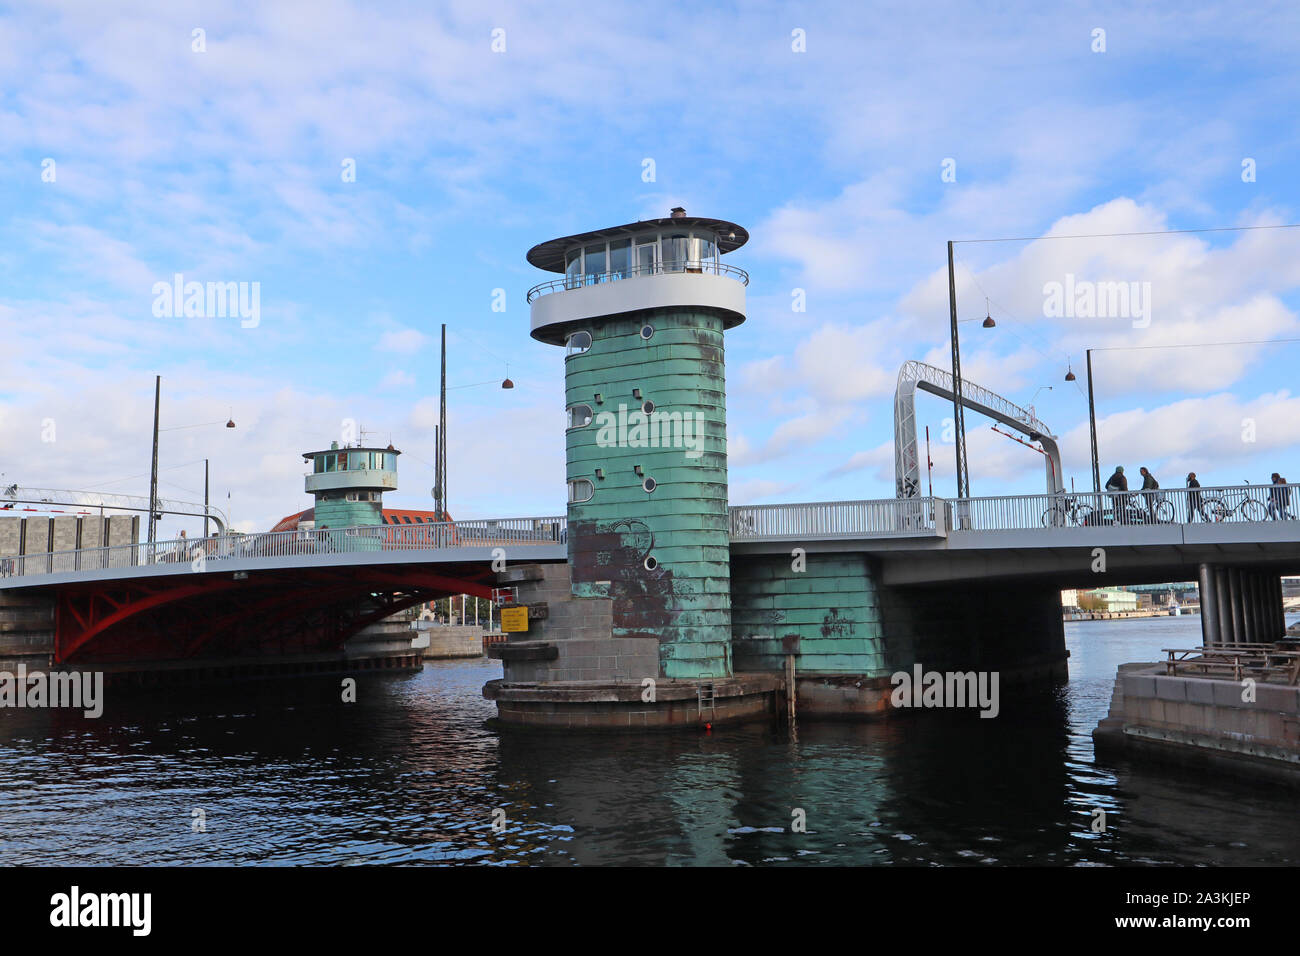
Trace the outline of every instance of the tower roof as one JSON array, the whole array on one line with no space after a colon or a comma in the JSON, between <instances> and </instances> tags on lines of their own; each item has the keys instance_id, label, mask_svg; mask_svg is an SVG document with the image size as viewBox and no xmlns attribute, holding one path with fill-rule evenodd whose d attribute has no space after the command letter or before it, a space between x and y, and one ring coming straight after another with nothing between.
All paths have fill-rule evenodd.
<instances>
[{"instance_id":1,"label":"tower roof","mask_svg":"<svg viewBox=\"0 0 1300 956\"><path fill-rule=\"evenodd\" d=\"M533 247L527 254L527 261L538 268L558 273L565 273L565 253L576 246L592 241L626 237L657 229L681 229L704 228L718 235L718 252L724 254L739 248L747 242L749 236L744 228L730 221L701 217L687 216L683 214L663 218L639 221L549 240Z\"/></svg>"}]
</instances>

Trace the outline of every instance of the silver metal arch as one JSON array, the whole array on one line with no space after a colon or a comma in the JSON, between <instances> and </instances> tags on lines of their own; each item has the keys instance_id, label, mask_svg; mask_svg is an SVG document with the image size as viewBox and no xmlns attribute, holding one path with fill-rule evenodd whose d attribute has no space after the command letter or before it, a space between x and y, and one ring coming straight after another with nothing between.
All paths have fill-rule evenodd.
<instances>
[{"instance_id":1,"label":"silver metal arch","mask_svg":"<svg viewBox=\"0 0 1300 956\"><path fill-rule=\"evenodd\" d=\"M894 432L896 495L901 498L921 495L918 445L915 412L915 393L918 388L951 401L953 397L952 372L917 361L908 361L900 368L894 402ZM1045 424L1029 411L963 377L962 405L1010 427L1041 443L1045 452L1045 468L1048 493L1054 494L1064 490L1059 449L1056 438Z\"/></svg>"},{"instance_id":2,"label":"silver metal arch","mask_svg":"<svg viewBox=\"0 0 1300 956\"><path fill-rule=\"evenodd\" d=\"M119 511L149 512L149 498L131 495L58 489L33 488L14 484L0 491L0 504L22 504L53 505L86 509L97 508ZM204 505L172 499L158 498L157 513L199 517L204 517ZM215 523L218 533L224 533L228 524L228 518L222 510L209 504L206 516ZM5 514L5 510L0 510L0 517Z\"/></svg>"}]
</instances>

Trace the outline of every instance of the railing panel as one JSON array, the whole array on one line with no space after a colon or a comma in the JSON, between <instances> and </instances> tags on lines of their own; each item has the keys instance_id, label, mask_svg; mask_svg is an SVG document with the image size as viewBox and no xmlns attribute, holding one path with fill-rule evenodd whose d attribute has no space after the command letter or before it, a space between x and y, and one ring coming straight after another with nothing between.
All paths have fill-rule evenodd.
<instances>
[{"instance_id":1,"label":"railing panel","mask_svg":"<svg viewBox=\"0 0 1300 956\"><path fill-rule=\"evenodd\" d=\"M120 568L188 563L206 568L209 563L248 558L287 557L315 554L355 553L472 547L506 547L520 545L564 543L568 534L565 516L538 518L476 519L454 522L333 528L246 535L216 535L212 537L132 544L32 555L0 557L0 578Z\"/></svg>"}]
</instances>

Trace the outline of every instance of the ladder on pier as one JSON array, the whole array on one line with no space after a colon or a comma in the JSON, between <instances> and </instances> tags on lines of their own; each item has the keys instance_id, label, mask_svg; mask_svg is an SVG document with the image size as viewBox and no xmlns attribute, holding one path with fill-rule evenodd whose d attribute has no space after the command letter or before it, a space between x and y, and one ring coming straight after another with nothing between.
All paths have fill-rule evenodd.
<instances>
[{"instance_id":1,"label":"ladder on pier","mask_svg":"<svg viewBox=\"0 0 1300 956\"><path fill-rule=\"evenodd\" d=\"M716 690L714 681L706 679L711 675L701 674L702 679L697 686L697 700L700 721L705 719L706 710L710 721L715 715Z\"/></svg>"}]
</instances>

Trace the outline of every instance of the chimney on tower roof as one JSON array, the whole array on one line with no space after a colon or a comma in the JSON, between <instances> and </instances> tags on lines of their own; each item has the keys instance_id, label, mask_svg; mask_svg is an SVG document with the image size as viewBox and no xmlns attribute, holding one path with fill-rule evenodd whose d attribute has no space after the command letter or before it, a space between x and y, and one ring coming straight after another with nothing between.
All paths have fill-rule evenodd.
<instances>
[{"instance_id":1,"label":"chimney on tower roof","mask_svg":"<svg viewBox=\"0 0 1300 956\"><path fill-rule=\"evenodd\" d=\"M685 209L679 206L671 208L671 218L676 219L685 218Z\"/></svg>"}]
</instances>

